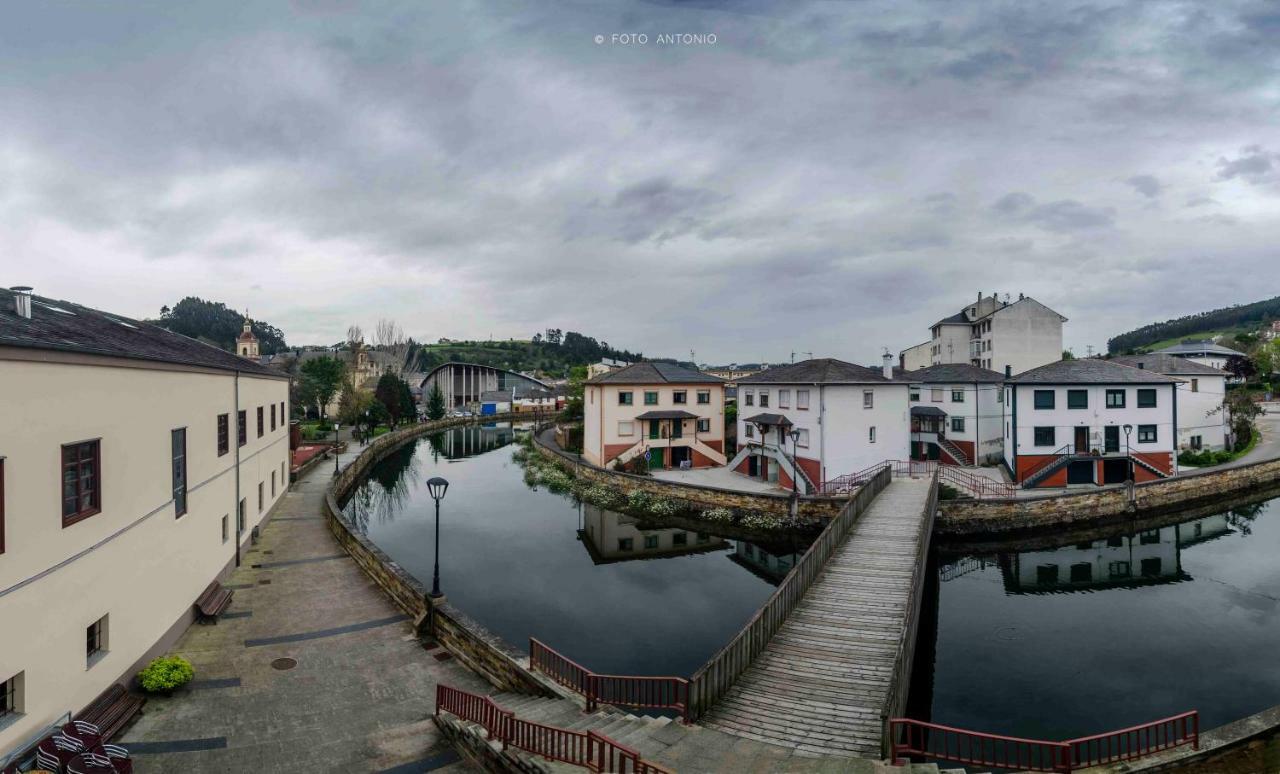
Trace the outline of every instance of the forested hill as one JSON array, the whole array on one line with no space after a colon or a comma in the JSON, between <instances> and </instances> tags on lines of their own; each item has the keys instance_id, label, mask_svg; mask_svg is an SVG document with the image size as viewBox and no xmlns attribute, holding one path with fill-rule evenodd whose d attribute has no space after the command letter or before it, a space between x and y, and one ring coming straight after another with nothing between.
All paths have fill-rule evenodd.
<instances>
[{"instance_id":1,"label":"forested hill","mask_svg":"<svg viewBox=\"0 0 1280 774\"><path fill-rule=\"evenodd\" d=\"M633 362L642 358L642 354L612 348L605 342L571 331L561 335L558 330L550 340L540 335L531 340L485 341L450 341L434 344L411 343L407 359L411 370L424 372L447 362L462 362L493 366L515 371L540 371L550 375L563 376L572 366L583 366L607 358Z\"/></svg>"},{"instance_id":2,"label":"forested hill","mask_svg":"<svg viewBox=\"0 0 1280 774\"><path fill-rule=\"evenodd\" d=\"M236 339L243 330L244 316L220 302L213 302L194 297L185 297L171 309L167 307L162 308L160 318L145 321L149 323L230 351L234 351ZM259 340L260 354L273 354L286 351L287 347L283 332L269 324L254 319L251 328Z\"/></svg>"},{"instance_id":3,"label":"forested hill","mask_svg":"<svg viewBox=\"0 0 1280 774\"><path fill-rule=\"evenodd\" d=\"M1191 337L1195 334L1238 328L1257 328L1272 320L1280 319L1280 295L1267 300L1190 315L1159 323L1153 323L1115 337L1108 341L1108 351L1113 354L1129 352L1164 340L1182 337Z\"/></svg>"}]
</instances>

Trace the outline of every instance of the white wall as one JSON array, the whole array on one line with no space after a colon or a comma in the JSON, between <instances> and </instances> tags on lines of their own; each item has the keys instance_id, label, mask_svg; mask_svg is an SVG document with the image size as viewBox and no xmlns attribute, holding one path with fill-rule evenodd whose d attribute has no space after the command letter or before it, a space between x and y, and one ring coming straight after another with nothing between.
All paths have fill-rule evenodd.
<instances>
[{"instance_id":1,"label":"white wall","mask_svg":"<svg viewBox=\"0 0 1280 774\"><path fill-rule=\"evenodd\" d=\"M933 351L931 365L955 363L970 363L970 348L969 341L971 333L971 326L967 323L960 324L948 324L937 326L938 333L931 342Z\"/></svg>"},{"instance_id":2,"label":"white wall","mask_svg":"<svg viewBox=\"0 0 1280 774\"><path fill-rule=\"evenodd\" d=\"M1103 427L1133 425L1130 441L1131 450L1138 453L1172 452L1175 447L1173 384L1143 385L1061 385L1019 384L1011 388L1016 404L1017 427L1008 429L1016 434L1018 456L1047 455L1074 441L1074 427L1083 426L1090 428L1090 447L1103 448L1104 438ZM1048 389L1055 393L1055 409L1034 409L1034 392ZM1088 407L1084 409L1068 409L1068 390L1084 389L1088 395ZM1055 427L1054 445L1036 446L1034 440L1034 427ZM1112 389L1123 389L1126 394L1125 408L1106 408L1105 392ZM1137 408L1137 389L1156 389L1157 405L1153 408ZM1138 443L1138 425L1157 425L1157 441L1153 443ZM1006 440L1005 459L1012 467L1014 446ZM1125 451L1125 436L1120 430L1120 454ZM1013 404L1008 404L1007 423L1011 425Z\"/></svg>"},{"instance_id":3,"label":"white wall","mask_svg":"<svg viewBox=\"0 0 1280 774\"><path fill-rule=\"evenodd\" d=\"M1177 377L1187 381L1178 385L1177 394L1178 402L1179 444L1181 448L1190 448L1191 438L1198 435L1202 440L1202 448L1219 450L1225 447L1229 413L1222 408L1226 387L1226 373L1221 376L1207 375L1187 375Z\"/></svg>"},{"instance_id":4,"label":"white wall","mask_svg":"<svg viewBox=\"0 0 1280 774\"><path fill-rule=\"evenodd\" d=\"M981 354L981 358L990 360L989 368L1003 373L1006 366L1010 366L1013 374L1018 374L1037 367L1061 360L1063 349L1062 319L1057 314L1033 299L1027 298L1000 309L991 318L991 332L984 335L991 340L991 350Z\"/></svg>"},{"instance_id":5,"label":"white wall","mask_svg":"<svg viewBox=\"0 0 1280 774\"><path fill-rule=\"evenodd\" d=\"M647 412L679 410L688 412L708 421L710 430L696 432L697 439L702 442L720 442L723 452L724 426L724 384L672 384L638 385L605 384L587 385L584 390L584 458L596 465L603 465L610 446L626 444L631 445L648 438L647 420L637 420L636 417ZM682 438L692 441L695 435L695 419L682 420ZM645 405L645 392L658 392L658 404ZM632 405L619 405L619 394L623 392L631 392ZM632 422L631 435L620 435L619 422ZM674 403L674 392L683 391L686 395L686 402L681 404ZM709 392L709 403L701 404L697 402L699 392Z\"/></svg>"},{"instance_id":6,"label":"white wall","mask_svg":"<svg viewBox=\"0 0 1280 774\"><path fill-rule=\"evenodd\" d=\"M912 406L935 406L948 414L944 435L947 439L975 443L979 463L998 461L1003 453L1003 388L1001 384L947 383L919 383L912 386L912 393L919 392L920 400L911 402ZM953 430L952 416L964 416L964 429L959 431ZM963 398L960 403L953 400L954 391L959 391Z\"/></svg>"},{"instance_id":7,"label":"white wall","mask_svg":"<svg viewBox=\"0 0 1280 774\"><path fill-rule=\"evenodd\" d=\"M0 727L0 751L6 751L67 711L78 711L112 683L133 676L126 671L189 613L195 599L235 556L235 380L232 374L0 360L0 377L5 399L0 402L0 456L5 456L5 548L0 563L0 681L21 672L25 677L24 715ZM288 424L279 417L279 404L288 398L287 380L241 377L241 407L248 410L248 442L240 451L241 492L247 503L244 541L287 486ZM63 528L60 499L60 446L100 438L101 512ZM188 513L175 519L171 477L171 429L187 428ZM109 616L109 652L90 666L86 663L85 628L105 615ZM217 456L217 414L229 413L230 449L225 456ZM269 407L262 438L256 434L256 406L277 405L276 431L271 432ZM257 508L257 482L264 482L264 508ZM226 514L231 539L221 540L221 519ZM271 473L276 477L276 498L271 497Z\"/></svg>"},{"instance_id":8,"label":"white wall","mask_svg":"<svg viewBox=\"0 0 1280 774\"><path fill-rule=\"evenodd\" d=\"M900 354L902 362L902 368L906 371L912 371L927 367L933 364L932 352L933 342L928 341L903 350Z\"/></svg>"}]
</instances>

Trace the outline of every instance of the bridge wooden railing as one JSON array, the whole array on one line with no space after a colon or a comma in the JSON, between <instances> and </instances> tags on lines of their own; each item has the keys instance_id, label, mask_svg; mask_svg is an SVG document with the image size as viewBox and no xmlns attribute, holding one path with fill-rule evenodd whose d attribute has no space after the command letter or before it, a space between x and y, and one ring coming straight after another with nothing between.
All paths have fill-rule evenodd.
<instances>
[{"instance_id":1,"label":"bridge wooden railing","mask_svg":"<svg viewBox=\"0 0 1280 774\"><path fill-rule=\"evenodd\" d=\"M489 738L499 741L505 751L509 745L545 758L584 767L593 772L617 772L621 774L673 774L670 770L641 758L638 751L594 731L583 732L560 728L517 718L513 712L504 709L488 697L438 684L435 714L447 712L463 720L474 723L484 728Z\"/></svg>"},{"instance_id":2,"label":"bridge wooden railing","mask_svg":"<svg viewBox=\"0 0 1280 774\"><path fill-rule=\"evenodd\" d=\"M907 756L1024 771L1069 773L1079 769L1137 759L1149 754L1188 744L1199 750L1199 712L1191 711L1142 725L1062 742L1030 739L977 732L904 718L893 718L890 722L889 736L891 760L896 764L906 763Z\"/></svg>"},{"instance_id":3,"label":"bridge wooden railing","mask_svg":"<svg viewBox=\"0 0 1280 774\"><path fill-rule=\"evenodd\" d=\"M687 719L689 681L681 677L616 675L597 674L559 653L535 638L530 637L530 666L546 675L556 682L586 697L587 711L594 711L599 703L640 708L675 710Z\"/></svg>"},{"instance_id":4,"label":"bridge wooden railing","mask_svg":"<svg viewBox=\"0 0 1280 774\"><path fill-rule=\"evenodd\" d=\"M916 639L927 573L931 540L938 503L938 481L939 473L935 470L930 485L929 494L924 507L924 518L917 544L917 560L912 572L908 596L909 606L906 612L906 625L903 629L896 649L892 677L892 687L881 709L882 747L884 755L889 755L890 719L905 715L910 686Z\"/></svg>"},{"instance_id":5,"label":"bridge wooden railing","mask_svg":"<svg viewBox=\"0 0 1280 774\"><path fill-rule=\"evenodd\" d=\"M863 512L869 507L874 497L890 483L893 470L883 466L865 481L842 510L827 526L801 557L767 601L732 639L703 665L689 680L686 716L691 721L701 717L726 693L739 676L749 668L806 593Z\"/></svg>"}]
</instances>

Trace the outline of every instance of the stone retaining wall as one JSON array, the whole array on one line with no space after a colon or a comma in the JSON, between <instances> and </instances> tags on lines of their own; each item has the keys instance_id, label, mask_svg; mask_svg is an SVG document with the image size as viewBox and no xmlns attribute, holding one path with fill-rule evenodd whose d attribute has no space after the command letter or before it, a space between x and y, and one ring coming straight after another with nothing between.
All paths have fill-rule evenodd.
<instances>
[{"instance_id":1,"label":"stone retaining wall","mask_svg":"<svg viewBox=\"0 0 1280 774\"><path fill-rule=\"evenodd\" d=\"M692 501L708 506L760 512L782 517L789 516L791 496L786 494L756 493L670 481L597 467L563 451L547 446L535 433L534 448L546 458L562 461L570 465L578 478L608 486L625 494L638 489L660 497ZM848 501L848 497L817 497L808 496L799 498L798 515L802 518L826 521L836 516Z\"/></svg>"},{"instance_id":2,"label":"stone retaining wall","mask_svg":"<svg viewBox=\"0 0 1280 774\"><path fill-rule=\"evenodd\" d=\"M1093 774L1128 772L1142 772L1152 774L1159 772L1176 772L1180 774L1265 774L1280 771L1280 705L1211 730L1201 735L1199 751L1186 747L1157 754L1126 764L1091 768L1083 771Z\"/></svg>"},{"instance_id":3,"label":"stone retaining wall","mask_svg":"<svg viewBox=\"0 0 1280 774\"><path fill-rule=\"evenodd\" d=\"M513 692L552 696L553 692L521 664L521 654L458 610L444 603L437 605L434 617L430 616L426 588L367 538L352 528L343 515L341 505L375 463L397 449L425 434L478 421L474 418L452 418L412 425L378 437L334 477L326 493L323 510L330 529L342 547L403 612L412 618L419 632L430 632L434 620L436 640L463 663L501 689ZM529 421L532 417L527 413L483 416L483 422Z\"/></svg>"},{"instance_id":4,"label":"stone retaining wall","mask_svg":"<svg viewBox=\"0 0 1280 774\"><path fill-rule=\"evenodd\" d=\"M1094 525L1111 523L1213 504L1227 496L1266 490L1280 482L1280 458L1223 470L1182 476L1139 484L1135 488L1135 507L1130 507L1127 487L1102 489L1098 491L1042 498L999 500L953 500L940 503L941 512L935 528L940 535L969 535L1024 531L1068 525Z\"/></svg>"}]
</instances>

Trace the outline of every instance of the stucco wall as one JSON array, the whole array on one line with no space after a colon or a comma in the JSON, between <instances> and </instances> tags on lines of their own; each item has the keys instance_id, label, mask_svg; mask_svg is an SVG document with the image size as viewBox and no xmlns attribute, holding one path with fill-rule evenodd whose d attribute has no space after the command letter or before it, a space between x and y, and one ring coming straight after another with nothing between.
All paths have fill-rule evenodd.
<instances>
[{"instance_id":1,"label":"stucco wall","mask_svg":"<svg viewBox=\"0 0 1280 774\"><path fill-rule=\"evenodd\" d=\"M0 750L7 750L68 711L77 711L114 682L131 679L137 661L188 621L193 600L234 560L236 505L235 376L231 373L105 365L0 360L4 399L0 404L0 456L5 456L5 552L0 555L0 679L24 674L23 714L0 726ZM286 488L288 451L287 422L270 431L270 407L288 399L287 380L240 377L240 407L248 412L248 440L240 452L239 478L247 510L243 544ZM61 445L94 439L100 442L101 512L64 528L60 510ZM188 513L175 517L171 475L171 430L186 427ZM86 627L107 616L106 653L89 665L86 658ZM229 413L230 448L226 456L217 454L217 414ZM263 437L256 433L256 407L266 406ZM229 540L222 540L222 517L228 520ZM263 504L258 508L257 483L263 482ZM271 474L276 474L275 497L271 493Z\"/></svg>"},{"instance_id":2,"label":"stucco wall","mask_svg":"<svg viewBox=\"0 0 1280 774\"><path fill-rule=\"evenodd\" d=\"M599 384L586 386L584 390L584 456L596 464L605 464L619 453L648 438L648 422L635 418L645 412L680 410L693 414L709 423L709 430L696 432L697 439L715 448L724 441L724 384L667 384L647 385ZM691 442L695 436L696 422L692 419L682 420L682 438ZM633 402L629 405L620 405L618 395L623 392L631 393ZM657 404L645 404L645 392L655 392L659 395ZM631 422L632 430L627 436L619 433L619 422ZM678 391L686 393L686 403L675 404L673 394ZM708 392L710 402L703 404L697 403L698 392ZM665 447L668 442L659 439L656 445Z\"/></svg>"}]
</instances>

